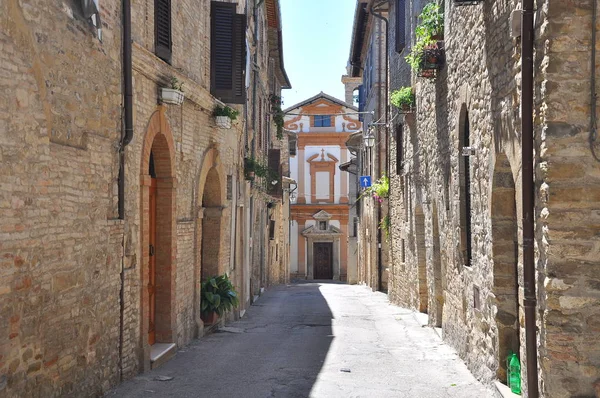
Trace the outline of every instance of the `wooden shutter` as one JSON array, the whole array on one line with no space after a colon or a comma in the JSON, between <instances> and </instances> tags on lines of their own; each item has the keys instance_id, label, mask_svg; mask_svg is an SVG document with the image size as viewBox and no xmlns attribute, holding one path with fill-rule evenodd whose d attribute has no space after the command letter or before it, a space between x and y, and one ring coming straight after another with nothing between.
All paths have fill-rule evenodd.
<instances>
[{"instance_id":1,"label":"wooden shutter","mask_svg":"<svg viewBox=\"0 0 600 398\"><path fill-rule=\"evenodd\" d=\"M236 3L213 2L211 4L211 94L227 103L245 103L245 71L246 49L245 42L246 20L245 15L236 14Z\"/></svg>"},{"instance_id":2,"label":"wooden shutter","mask_svg":"<svg viewBox=\"0 0 600 398\"><path fill-rule=\"evenodd\" d=\"M396 0L396 19L395 46L398 53L402 52L406 45L405 30L405 22L406 18L405 13L405 0Z\"/></svg>"},{"instance_id":3,"label":"wooden shutter","mask_svg":"<svg viewBox=\"0 0 600 398\"><path fill-rule=\"evenodd\" d=\"M166 62L171 63L172 53L171 26L171 0L155 0L155 51L157 56Z\"/></svg>"},{"instance_id":4,"label":"wooden shutter","mask_svg":"<svg viewBox=\"0 0 600 398\"><path fill-rule=\"evenodd\" d=\"M268 187L268 192L273 196L281 198L282 196L282 184L281 180L280 159L280 149L268 149L268 167L271 172L277 174L277 184L273 185L271 181L267 181Z\"/></svg>"}]
</instances>

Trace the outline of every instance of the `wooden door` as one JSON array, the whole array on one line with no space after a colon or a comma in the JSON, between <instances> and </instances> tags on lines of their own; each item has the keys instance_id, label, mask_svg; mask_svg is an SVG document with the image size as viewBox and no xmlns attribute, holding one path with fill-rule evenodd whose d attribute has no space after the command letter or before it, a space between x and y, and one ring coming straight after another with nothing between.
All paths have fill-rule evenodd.
<instances>
[{"instance_id":1,"label":"wooden door","mask_svg":"<svg viewBox=\"0 0 600 398\"><path fill-rule=\"evenodd\" d=\"M333 243L329 242L330 243L314 243L313 247L314 279L333 279Z\"/></svg>"},{"instance_id":2,"label":"wooden door","mask_svg":"<svg viewBox=\"0 0 600 398\"><path fill-rule=\"evenodd\" d=\"M148 343L152 346L155 342L156 329L155 325L156 311L156 202L157 188L156 179L152 178L149 193L149 277L148 287L149 305L149 322Z\"/></svg>"}]
</instances>

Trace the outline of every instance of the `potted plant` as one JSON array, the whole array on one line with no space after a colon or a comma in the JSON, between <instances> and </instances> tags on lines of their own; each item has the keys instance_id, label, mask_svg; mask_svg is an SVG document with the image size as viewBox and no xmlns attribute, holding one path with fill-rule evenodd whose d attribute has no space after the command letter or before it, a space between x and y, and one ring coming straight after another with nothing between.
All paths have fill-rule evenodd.
<instances>
[{"instance_id":1,"label":"potted plant","mask_svg":"<svg viewBox=\"0 0 600 398\"><path fill-rule=\"evenodd\" d=\"M283 137L284 115L285 115L281 107L282 102L280 97L276 95L270 95L271 111L273 119L276 126L276 134L277 138L281 140Z\"/></svg>"},{"instance_id":2,"label":"potted plant","mask_svg":"<svg viewBox=\"0 0 600 398\"><path fill-rule=\"evenodd\" d=\"M436 71L444 64L444 52L442 38L443 40L443 34L444 16L443 11L438 3L429 3L424 8L422 13L419 17L420 21L415 30L416 36L416 42L412 47L410 52L405 58L413 71L417 72L420 77L426 77L431 78L436 76Z\"/></svg>"},{"instance_id":3,"label":"potted plant","mask_svg":"<svg viewBox=\"0 0 600 398\"><path fill-rule=\"evenodd\" d=\"M163 103L175 105L181 105L184 100L184 94L182 90L183 82L181 82L174 76L169 77L170 87L165 87L161 88L161 99Z\"/></svg>"},{"instance_id":4,"label":"potted plant","mask_svg":"<svg viewBox=\"0 0 600 398\"><path fill-rule=\"evenodd\" d=\"M213 324L225 313L239 306L239 298L227 274L212 277L201 283L201 317L205 324Z\"/></svg>"},{"instance_id":5,"label":"potted plant","mask_svg":"<svg viewBox=\"0 0 600 398\"><path fill-rule=\"evenodd\" d=\"M416 26L415 32L418 39L430 39L436 41L444 40L444 15L443 10L439 4L435 2L433 2L426 5L419 16L420 23Z\"/></svg>"},{"instance_id":6,"label":"potted plant","mask_svg":"<svg viewBox=\"0 0 600 398\"><path fill-rule=\"evenodd\" d=\"M231 128L231 122L236 119L240 112L226 105L224 106L217 105L213 111L213 115L215 118L216 125L221 128L226 129Z\"/></svg>"},{"instance_id":7,"label":"potted plant","mask_svg":"<svg viewBox=\"0 0 600 398\"><path fill-rule=\"evenodd\" d=\"M413 91L411 87L403 87L398 90L392 92L390 96L390 102L396 107L403 113L409 113L413 111L415 104L415 96Z\"/></svg>"}]
</instances>

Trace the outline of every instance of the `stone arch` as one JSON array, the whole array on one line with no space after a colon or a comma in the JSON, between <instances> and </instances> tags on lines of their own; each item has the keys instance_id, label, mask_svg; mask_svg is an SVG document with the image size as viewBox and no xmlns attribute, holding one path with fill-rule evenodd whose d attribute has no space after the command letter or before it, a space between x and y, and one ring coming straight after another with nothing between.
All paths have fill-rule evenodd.
<instances>
[{"instance_id":1,"label":"stone arch","mask_svg":"<svg viewBox=\"0 0 600 398\"><path fill-rule=\"evenodd\" d=\"M150 358L150 346L156 343L174 343L176 327L175 293L176 273L176 239L174 210L176 202L175 156L173 136L167 121L164 106L158 106L150 118L143 142L140 169L140 183L141 199L140 204L142 267L141 272L141 299L142 331L141 335L145 358Z\"/></svg>"},{"instance_id":2,"label":"stone arch","mask_svg":"<svg viewBox=\"0 0 600 398\"><path fill-rule=\"evenodd\" d=\"M415 247L417 267L417 272L418 306L418 310L424 313L428 313L428 294L426 249L425 226L425 216L422 208L420 205L415 208Z\"/></svg>"},{"instance_id":3,"label":"stone arch","mask_svg":"<svg viewBox=\"0 0 600 398\"><path fill-rule=\"evenodd\" d=\"M497 357L498 363L497 376L500 381L506 381L506 358L510 352L519 353L520 342L519 337L519 312L518 293L519 289L518 274L518 227L515 185L510 163L505 153L496 154L493 178L491 201L492 246L493 258L493 289L496 312L495 320L498 332L497 343Z\"/></svg>"},{"instance_id":4,"label":"stone arch","mask_svg":"<svg viewBox=\"0 0 600 398\"><path fill-rule=\"evenodd\" d=\"M217 147L211 147L205 152L198 176L198 185L196 202L198 207L198 212L196 246L196 271L198 300L199 304L199 296L200 282L209 277L224 273L221 243L223 239L223 214L225 206L226 188L225 184L226 178L220 159L220 155Z\"/></svg>"}]
</instances>

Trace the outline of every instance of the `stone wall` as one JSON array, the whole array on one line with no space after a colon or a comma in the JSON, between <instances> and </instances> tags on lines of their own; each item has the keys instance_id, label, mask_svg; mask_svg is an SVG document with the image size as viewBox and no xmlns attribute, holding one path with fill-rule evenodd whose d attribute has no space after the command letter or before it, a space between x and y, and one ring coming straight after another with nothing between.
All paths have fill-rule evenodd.
<instances>
[{"instance_id":1,"label":"stone wall","mask_svg":"<svg viewBox=\"0 0 600 398\"><path fill-rule=\"evenodd\" d=\"M3 56L0 66L0 270L0 396L99 395L118 380L119 296L123 222L113 220L116 214L114 187L116 153L114 149L120 135L120 97L121 75L118 61L120 56L120 7L118 2L105 2L103 43L95 37L96 29L82 17L77 1L67 1L59 3L38 1L22 2L7 0L0 7L0 50Z\"/></svg>"},{"instance_id":2,"label":"stone wall","mask_svg":"<svg viewBox=\"0 0 600 398\"><path fill-rule=\"evenodd\" d=\"M122 128L121 2L102 2L103 38L99 42L94 25L81 16L79 1L71 0L53 6L37 0L25 4L10 0L2 3L0 25L0 50L7 55L0 63L0 229L0 319L8 321L0 323L0 396L101 396L115 384L150 368L148 297L150 152L154 158L158 188L157 201L157 342L172 342L179 348L204 332L199 313L203 236L216 250L213 257L219 273L228 273L242 297L248 290L250 275L245 265L238 265L251 242L238 227L249 208L249 184L243 180L243 157L254 133L243 128L253 106L250 94L246 112L243 105L235 106L242 112L230 131L217 128L211 113L218 102L210 95L210 2L181 1L172 15L173 58L170 65L154 56L153 0L132 3L133 47L134 140L125 148L125 220L117 220L118 149ZM278 265L272 284L286 281L280 270L286 257L285 206L278 206L279 232L273 263ZM167 85L171 75L184 83L185 102L180 106L160 104L159 89ZM202 234L203 215L219 214L219 232ZM260 73L266 78L269 48L263 51ZM247 5L242 1L237 4L238 13L244 13ZM242 312L250 303L242 300ZM265 30L266 18L259 22ZM262 251L255 242L254 252Z\"/></svg>"},{"instance_id":3,"label":"stone wall","mask_svg":"<svg viewBox=\"0 0 600 398\"><path fill-rule=\"evenodd\" d=\"M483 381L505 378L505 359L509 351L518 352L522 362L522 379L526 385L523 295L520 123L520 40L511 35L511 13L521 3L515 0L501 0L460 8L449 2L445 4L445 34L446 65L435 79L411 78L417 99L416 113L399 118L403 128L403 176L392 177L390 202L393 226L391 300L429 313L430 324L444 327L444 339L456 348L472 372ZM542 396L592 396L598 377L598 353L583 347L597 338L597 299L598 241L593 239L598 224L595 209L600 201L598 172L600 164L593 159L589 146L590 104L589 71L591 2L576 5L553 1L538 4L536 31L535 123L536 145L536 264L538 271L539 376ZM390 61L391 89L405 84L408 73L399 67L393 53ZM422 4L407 1L407 20L415 21ZM460 156L466 133L473 151L469 157ZM467 254L467 214L471 221L471 262ZM472 201L470 211L464 207L467 193ZM420 267L425 252L425 273ZM399 148L392 142L391 154ZM417 232L424 228L424 238Z\"/></svg>"}]
</instances>

